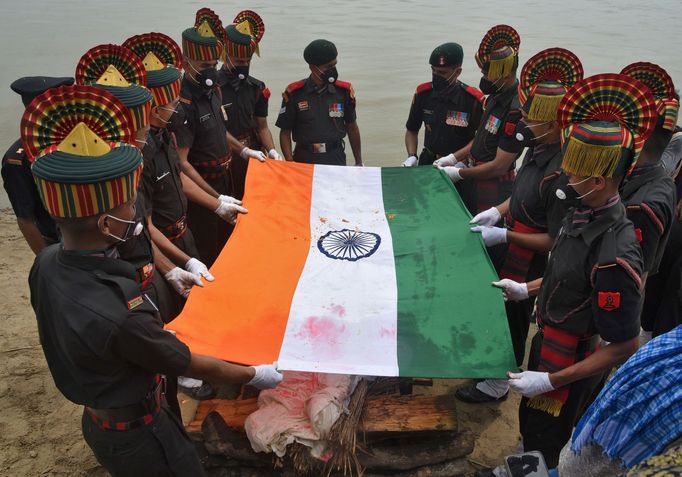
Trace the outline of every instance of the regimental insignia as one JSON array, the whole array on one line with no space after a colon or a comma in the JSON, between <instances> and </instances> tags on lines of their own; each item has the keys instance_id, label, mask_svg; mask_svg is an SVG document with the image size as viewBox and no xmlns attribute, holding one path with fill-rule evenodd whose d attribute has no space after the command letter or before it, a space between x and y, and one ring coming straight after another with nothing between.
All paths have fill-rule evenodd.
<instances>
[{"instance_id":1,"label":"regimental insignia","mask_svg":"<svg viewBox=\"0 0 682 477\"><path fill-rule=\"evenodd\" d=\"M641 243L643 239L643 236L641 228L635 228L635 235L637 240Z\"/></svg>"},{"instance_id":2,"label":"regimental insignia","mask_svg":"<svg viewBox=\"0 0 682 477\"><path fill-rule=\"evenodd\" d=\"M309 104L307 100L303 100L305 101L299 101L297 104L298 110L301 111L305 111L309 109Z\"/></svg>"},{"instance_id":3,"label":"regimental insignia","mask_svg":"<svg viewBox=\"0 0 682 477\"><path fill-rule=\"evenodd\" d=\"M445 121L447 125L462 127L468 127L469 114L465 112L457 111L447 111L446 117Z\"/></svg>"},{"instance_id":4,"label":"regimental insignia","mask_svg":"<svg viewBox=\"0 0 682 477\"><path fill-rule=\"evenodd\" d=\"M134 298L127 302L128 311L129 310L131 310L142 304L144 301L141 295Z\"/></svg>"},{"instance_id":5,"label":"regimental insignia","mask_svg":"<svg viewBox=\"0 0 682 477\"><path fill-rule=\"evenodd\" d=\"M485 130L491 134L495 135L498 131L501 123L500 119L494 116L495 115L490 115L487 120L485 126Z\"/></svg>"},{"instance_id":6,"label":"regimental insignia","mask_svg":"<svg viewBox=\"0 0 682 477\"><path fill-rule=\"evenodd\" d=\"M356 261L370 256L375 253L381 243L381 239L378 234L347 229L343 229L329 232L318 239L318 249L327 257L338 260Z\"/></svg>"},{"instance_id":7,"label":"regimental insignia","mask_svg":"<svg viewBox=\"0 0 682 477\"><path fill-rule=\"evenodd\" d=\"M606 311L614 311L620 307L620 292L598 292L598 304L600 308Z\"/></svg>"},{"instance_id":8,"label":"regimental insignia","mask_svg":"<svg viewBox=\"0 0 682 477\"><path fill-rule=\"evenodd\" d=\"M340 118L344 117L344 112L343 103L332 103L329 107L329 117L336 118Z\"/></svg>"},{"instance_id":9,"label":"regimental insignia","mask_svg":"<svg viewBox=\"0 0 682 477\"><path fill-rule=\"evenodd\" d=\"M439 65L441 65L442 66L446 64L446 61L445 56L441 55L439 58Z\"/></svg>"}]
</instances>

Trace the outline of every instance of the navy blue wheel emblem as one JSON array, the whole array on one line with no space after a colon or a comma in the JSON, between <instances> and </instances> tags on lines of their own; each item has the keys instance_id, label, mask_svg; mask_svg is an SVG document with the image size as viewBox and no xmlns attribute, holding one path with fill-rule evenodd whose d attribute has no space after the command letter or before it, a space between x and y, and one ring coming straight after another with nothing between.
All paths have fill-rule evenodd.
<instances>
[{"instance_id":1,"label":"navy blue wheel emblem","mask_svg":"<svg viewBox=\"0 0 682 477\"><path fill-rule=\"evenodd\" d=\"M323 254L332 259L354 261L371 256L379 247L381 240L380 236L374 233L355 231L356 230L342 229L344 230L330 231L318 240L318 248Z\"/></svg>"}]
</instances>

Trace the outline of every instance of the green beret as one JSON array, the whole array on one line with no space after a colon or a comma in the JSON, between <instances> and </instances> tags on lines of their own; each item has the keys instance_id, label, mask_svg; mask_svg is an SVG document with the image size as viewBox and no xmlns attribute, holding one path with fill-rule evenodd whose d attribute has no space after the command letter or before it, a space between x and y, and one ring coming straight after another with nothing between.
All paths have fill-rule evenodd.
<instances>
[{"instance_id":1,"label":"green beret","mask_svg":"<svg viewBox=\"0 0 682 477\"><path fill-rule=\"evenodd\" d=\"M313 41L305 48L303 56L307 63L313 65L320 65L325 64L337 58L338 53L334 44L328 40L318 39Z\"/></svg>"},{"instance_id":2,"label":"green beret","mask_svg":"<svg viewBox=\"0 0 682 477\"><path fill-rule=\"evenodd\" d=\"M429 63L434 66L451 66L458 67L462 65L463 59L463 51L462 46L457 43L449 42L450 43L445 43L435 48L430 56Z\"/></svg>"}]
</instances>

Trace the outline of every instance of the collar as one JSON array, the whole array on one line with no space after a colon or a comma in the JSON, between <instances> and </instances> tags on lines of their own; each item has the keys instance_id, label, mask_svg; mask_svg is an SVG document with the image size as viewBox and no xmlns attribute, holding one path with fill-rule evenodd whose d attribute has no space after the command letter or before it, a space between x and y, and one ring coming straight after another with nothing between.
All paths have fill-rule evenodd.
<instances>
[{"instance_id":1,"label":"collar","mask_svg":"<svg viewBox=\"0 0 682 477\"><path fill-rule=\"evenodd\" d=\"M555 142L557 143L544 144L533 147L531 152L530 161L535 162L540 168L544 167L554 158L561 152L561 146L560 142Z\"/></svg>"},{"instance_id":2,"label":"collar","mask_svg":"<svg viewBox=\"0 0 682 477\"><path fill-rule=\"evenodd\" d=\"M582 236L583 239L588 246L597 238L601 236L610 227L625 215L625 209L621 202L619 195L614 195L605 205L595 208L580 208L573 209L565 226L565 233L572 237Z\"/></svg>"},{"instance_id":3,"label":"collar","mask_svg":"<svg viewBox=\"0 0 682 477\"><path fill-rule=\"evenodd\" d=\"M335 93L335 86L332 84L324 84L321 86L319 86L313 81L310 75L305 81L305 87L307 91L311 92L315 92L318 94L322 94L326 92Z\"/></svg>"},{"instance_id":4,"label":"collar","mask_svg":"<svg viewBox=\"0 0 682 477\"><path fill-rule=\"evenodd\" d=\"M625 180L621 188L621 193L625 199L629 197L647 183L663 179L667 174L661 162L633 169L629 176Z\"/></svg>"},{"instance_id":5,"label":"collar","mask_svg":"<svg viewBox=\"0 0 682 477\"><path fill-rule=\"evenodd\" d=\"M206 89L193 81L185 72L181 86L181 92L187 92L194 99L205 97L209 97L213 90L214 89Z\"/></svg>"},{"instance_id":6,"label":"collar","mask_svg":"<svg viewBox=\"0 0 682 477\"><path fill-rule=\"evenodd\" d=\"M105 251L101 250L96 251L76 250L66 250L60 245L58 256L58 260L63 264L87 271L98 270L111 275L120 276L134 280L136 276L135 268L128 262L119 258L107 257Z\"/></svg>"}]
</instances>

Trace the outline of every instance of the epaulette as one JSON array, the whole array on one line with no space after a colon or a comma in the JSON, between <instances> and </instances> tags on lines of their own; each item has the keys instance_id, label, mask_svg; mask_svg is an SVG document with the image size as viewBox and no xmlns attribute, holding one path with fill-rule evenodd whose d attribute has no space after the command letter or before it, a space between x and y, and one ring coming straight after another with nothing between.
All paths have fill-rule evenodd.
<instances>
[{"instance_id":1,"label":"epaulette","mask_svg":"<svg viewBox=\"0 0 682 477\"><path fill-rule=\"evenodd\" d=\"M334 84L336 86L340 87L340 88L348 90L350 95L350 99L352 100L353 104L355 104L355 95L354 90L351 83L337 79Z\"/></svg>"},{"instance_id":2,"label":"epaulette","mask_svg":"<svg viewBox=\"0 0 682 477\"><path fill-rule=\"evenodd\" d=\"M303 79L289 84L287 87L285 92L290 93L292 93L297 90L302 88L305 84L305 80Z\"/></svg>"},{"instance_id":3,"label":"epaulette","mask_svg":"<svg viewBox=\"0 0 682 477\"><path fill-rule=\"evenodd\" d=\"M305 84L305 79L303 79L292 83L290 83L282 94L282 96L285 102L289 100L289 95L298 90L302 88Z\"/></svg>"},{"instance_id":4,"label":"epaulette","mask_svg":"<svg viewBox=\"0 0 682 477\"><path fill-rule=\"evenodd\" d=\"M433 89L433 85L432 82L426 82L417 86L416 93L417 94Z\"/></svg>"},{"instance_id":5,"label":"epaulette","mask_svg":"<svg viewBox=\"0 0 682 477\"><path fill-rule=\"evenodd\" d=\"M465 91L476 99L479 103L483 103L485 94L477 88L465 84L461 84L464 86Z\"/></svg>"},{"instance_id":6,"label":"epaulette","mask_svg":"<svg viewBox=\"0 0 682 477\"><path fill-rule=\"evenodd\" d=\"M185 104L191 105L192 103L193 102L189 99L181 96L179 97L179 101Z\"/></svg>"}]
</instances>

